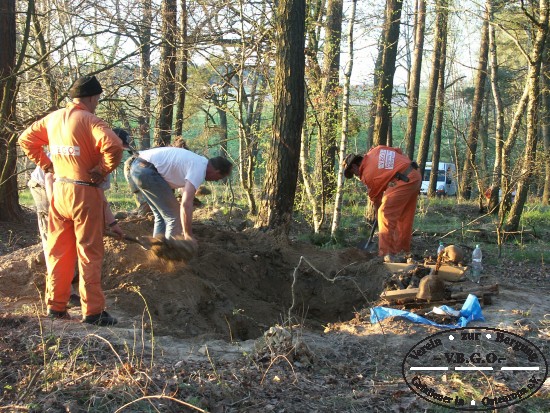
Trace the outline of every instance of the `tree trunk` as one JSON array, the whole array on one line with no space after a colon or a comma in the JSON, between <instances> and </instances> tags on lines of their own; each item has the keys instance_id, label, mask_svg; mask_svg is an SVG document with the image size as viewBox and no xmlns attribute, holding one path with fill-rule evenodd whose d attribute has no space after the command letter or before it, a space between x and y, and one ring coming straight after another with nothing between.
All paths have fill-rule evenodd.
<instances>
[{"instance_id":1,"label":"tree trunk","mask_svg":"<svg viewBox=\"0 0 550 413\"><path fill-rule=\"evenodd\" d=\"M189 54L188 50L187 29L187 0L181 0L181 32L180 37L181 41L180 62L181 66L177 86L178 103L175 116L175 136L182 136L183 132L184 111L188 76L188 58Z\"/></svg>"},{"instance_id":2,"label":"tree trunk","mask_svg":"<svg viewBox=\"0 0 550 413\"><path fill-rule=\"evenodd\" d=\"M421 175L423 176L426 162L428 155L430 139L434 118L441 60L443 34L446 30L448 9L447 11L447 0L437 0L436 7L436 20L434 36L434 47L432 55L432 69L429 78L426 107L417 157L417 162L419 166Z\"/></svg>"},{"instance_id":3,"label":"tree trunk","mask_svg":"<svg viewBox=\"0 0 550 413\"><path fill-rule=\"evenodd\" d=\"M356 0L352 0L348 29L348 62L344 70L343 100L342 105L342 128L339 153L339 164L337 182L336 192L331 230L331 236L334 240L339 226L341 214L343 178L344 180L342 165L346 153L346 149L348 140L349 128L350 86L350 82L353 66L354 51L353 48L353 31L356 8Z\"/></svg>"},{"instance_id":4,"label":"tree trunk","mask_svg":"<svg viewBox=\"0 0 550 413\"><path fill-rule=\"evenodd\" d=\"M0 174L0 221L20 221L22 217L22 210L19 204L16 167L16 142L17 136L14 132L16 119L15 108L15 99L16 79L13 75L17 66L16 61L16 25L15 0L5 0L0 2L0 37L2 41L2 47L0 47L0 159L2 163ZM30 21L30 17L33 13L34 0L30 0L28 6L26 31L23 42L26 46L28 39L28 29ZM23 45L22 49L23 55L25 49Z\"/></svg>"},{"instance_id":5,"label":"tree trunk","mask_svg":"<svg viewBox=\"0 0 550 413\"><path fill-rule=\"evenodd\" d=\"M305 33L305 0L281 0L277 3L275 30L276 40L274 98L274 105L272 135L267 164L263 200L257 222L257 226L279 231L280 235L288 236L292 217L297 181L301 132L304 115L304 91L305 59L304 55Z\"/></svg>"},{"instance_id":6,"label":"tree trunk","mask_svg":"<svg viewBox=\"0 0 550 413\"><path fill-rule=\"evenodd\" d=\"M343 5L343 0L328 0L325 30L324 57L322 71L321 92L320 97L322 101L321 125L315 157L316 175L317 182L321 182L320 201L325 206L328 200L333 197L335 189L334 168L336 158L336 135L338 118L340 52Z\"/></svg>"},{"instance_id":7,"label":"tree trunk","mask_svg":"<svg viewBox=\"0 0 550 413\"><path fill-rule=\"evenodd\" d=\"M415 24L415 43L413 55L412 68L410 76L408 92L408 106L407 129L404 139L406 144L405 153L410 159L414 159L414 152L416 140L416 134L418 115L418 106L421 78L421 72L423 52L426 12L426 0L417 0Z\"/></svg>"},{"instance_id":8,"label":"tree trunk","mask_svg":"<svg viewBox=\"0 0 550 413\"><path fill-rule=\"evenodd\" d=\"M499 197L500 185L502 173L502 151L504 140L504 107L498 83L498 69L497 48L495 38L495 27L491 23L489 33L490 76L491 87L495 108L496 115L495 130L495 158L491 183L491 190L488 205L488 211L494 213L498 212ZM492 0L487 0L486 7L488 8L490 21L493 22L493 13Z\"/></svg>"},{"instance_id":9,"label":"tree trunk","mask_svg":"<svg viewBox=\"0 0 550 413\"><path fill-rule=\"evenodd\" d=\"M158 95L159 99L157 123L155 127L155 142L160 146L169 145L171 140L174 102L175 100L175 88L176 50L177 6L176 0L163 0L162 5L161 53Z\"/></svg>"},{"instance_id":10,"label":"tree trunk","mask_svg":"<svg viewBox=\"0 0 550 413\"><path fill-rule=\"evenodd\" d=\"M429 184L428 195L429 197L433 197L436 193L437 189L437 180L439 173L439 164L441 148L441 141L443 125L445 100L445 71L446 61L448 14L446 6L443 11L443 13L445 18L440 35L441 47L439 68L438 85L437 105L434 134L432 157L432 165ZM445 173L448 171L442 171Z\"/></svg>"},{"instance_id":11,"label":"tree trunk","mask_svg":"<svg viewBox=\"0 0 550 413\"><path fill-rule=\"evenodd\" d=\"M550 205L550 48L547 43L545 50L541 77L542 95L542 117L541 121L544 150L544 158L545 172L544 187L542 197L542 205Z\"/></svg>"},{"instance_id":12,"label":"tree trunk","mask_svg":"<svg viewBox=\"0 0 550 413\"><path fill-rule=\"evenodd\" d=\"M528 92L527 112L526 115L527 133L521 175L518 182L515 199L512 205L505 227L506 231L517 231L522 213L527 197L530 182L535 167L538 123L538 111L540 88L540 80L541 66L544 48L548 32L549 16L549 4L548 0L539 0L539 10L538 23L536 26L536 34L532 49L529 58L529 65L527 78Z\"/></svg>"},{"instance_id":13,"label":"tree trunk","mask_svg":"<svg viewBox=\"0 0 550 413\"><path fill-rule=\"evenodd\" d=\"M526 83L522 96L517 105L507 138L503 145L502 152L502 166L501 183L502 199L499 210L499 221L503 221L506 214L509 208L509 202L512 183L510 168L510 155L515 145L523 117L527 104L529 93L529 85Z\"/></svg>"},{"instance_id":14,"label":"tree trunk","mask_svg":"<svg viewBox=\"0 0 550 413\"><path fill-rule=\"evenodd\" d=\"M265 96L265 81L263 76L257 72L252 72L249 77L250 94L245 98L246 93L244 85L241 84L242 72L239 76L240 91L238 99L239 103L242 107L239 111L238 119L240 124L239 131L240 175L241 183L247 197L248 204L250 213L254 216L257 212L257 208L254 193L255 182L254 181L254 172L255 168L261 118ZM246 116L242 115L246 108Z\"/></svg>"},{"instance_id":15,"label":"tree trunk","mask_svg":"<svg viewBox=\"0 0 550 413\"><path fill-rule=\"evenodd\" d=\"M489 137L489 119L490 105L491 91L489 87L486 87L484 100L485 104L482 110L482 116L480 124L479 141L481 143L481 147L479 159L477 163L479 165L478 182L478 189L481 196L487 185L488 169L488 159ZM489 76L489 67L487 70L487 76Z\"/></svg>"},{"instance_id":16,"label":"tree trunk","mask_svg":"<svg viewBox=\"0 0 550 413\"><path fill-rule=\"evenodd\" d=\"M139 29L140 66L140 114L138 118L139 132L140 139L139 146L140 149L148 149L151 145L150 124L151 102L151 46L151 35L152 15L151 0L141 0L141 4L143 16L143 24Z\"/></svg>"},{"instance_id":17,"label":"tree trunk","mask_svg":"<svg viewBox=\"0 0 550 413\"><path fill-rule=\"evenodd\" d=\"M384 52L384 38L386 32L382 31L379 41L378 46L378 52L377 57L374 68L373 78L372 97L371 102L369 108L369 120L367 130L367 138L366 147L367 151L373 146L374 138L374 126L376 118L377 110L377 106L379 90L380 74L382 70L382 63ZM384 22L384 28L385 26L385 20Z\"/></svg>"},{"instance_id":18,"label":"tree trunk","mask_svg":"<svg viewBox=\"0 0 550 413\"><path fill-rule=\"evenodd\" d=\"M396 64L397 49L400 29L400 22L402 7L402 0L387 0L386 5L386 22L384 30L384 50L382 58L381 74L378 87L376 111L376 116L374 124L373 139L373 146L384 145L392 141L388 136L390 129L392 96L393 92L393 81Z\"/></svg>"},{"instance_id":19,"label":"tree trunk","mask_svg":"<svg viewBox=\"0 0 550 413\"><path fill-rule=\"evenodd\" d=\"M41 75L45 85L45 89L48 90L50 103L50 107L56 107L58 104L59 95L54 78L52 73L45 36L39 20L38 14L35 9L33 16L33 26L34 34L37 40L37 47L39 54L40 65L41 71Z\"/></svg>"},{"instance_id":20,"label":"tree trunk","mask_svg":"<svg viewBox=\"0 0 550 413\"><path fill-rule=\"evenodd\" d=\"M229 83L225 82L223 87L221 89L221 93L220 97L213 95L214 102L218 116L219 120L219 141L218 152L219 156L227 156L228 154L227 144L228 138L228 129L227 108L227 104L229 92Z\"/></svg>"},{"instance_id":21,"label":"tree trunk","mask_svg":"<svg viewBox=\"0 0 550 413\"><path fill-rule=\"evenodd\" d=\"M311 179L312 175L308 169L308 154L310 145L309 142L310 139L306 121L302 129L302 135L300 145L300 171L306 195L309 201L312 213L313 228L315 234L319 233L322 223L322 219L324 215L324 211L320 207L317 200L317 197L314 191L314 186ZM306 112L307 104L304 104L304 112Z\"/></svg>"},{"instance_id":22,"label":"tree trunk","mask_svg":"<svg viewBox=\"0 0 550 413\"><path fill-rule=\"evenodd\" d=\"M317 148L311 157L313 142L323 142L318 138L322 132L320 128L321 118L320 114L323 110L318 102L322 102L321 96L322 71L319 61L320 51L319 47L325 7L325 0L315 0L307 3L307 12L308 18L306 24L307 35L306 58L306 95L304 103L304 122L302 130L300 148L300 175L306 196L309 203L308 207L311 211L311 218L313 222L314 232L318 233L324 221L324 211L320 205L323 190L322 184L317 181L315 175L321 169L316 167L315 158ZM311 106L310 116L308 119L308 106ZM313 158L313 163L310 159Z\"/></svg>"},{"instance_id":23,"label":"tree trunk","mask_svg":"<svg viewBox=\"0 0 550 413\"><path fill-rule=\"evenodd\" d=\"M485 94L485 86L487 75L487 67L489 43L489 17L486 9L482 27L478 66L475 80L474 93L474 98L472 106L472 112L468 131L467 146L465 159L459 187L459 194L464 199L471 199L472 171L476 166L476 155L483 101Z\"/></svg>"}]
</instances>

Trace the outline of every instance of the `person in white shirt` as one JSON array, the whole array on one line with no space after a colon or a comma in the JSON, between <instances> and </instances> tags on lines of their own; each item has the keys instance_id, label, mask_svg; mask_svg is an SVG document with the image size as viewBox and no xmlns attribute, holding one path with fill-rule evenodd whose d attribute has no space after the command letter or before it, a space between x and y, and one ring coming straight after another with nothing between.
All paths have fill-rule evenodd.
<instances>
[{"instance_id":1,"label":"person in white shirt","mask_svg":"<svg viewBox=\"0 0 550 413\"><path fill-rule=\"evenodd\" d=\"M49 194L47 189L51 189L53 182L53 173L45 173L41 168L37 166L30 175L30 180L28 181L28 185L35 204L39 230L44 252L46 249L48 214L51 196L51 190Z\"/></svg>"},{"instance_id":2,"label":"person in white shirt","mask_svg":"<svg viewBox=\"0 0 550 413\"><path fill-rule=\"evenodd\" d=\"M195 192L204 181L217 181L226 177L231 173L232 163L223 157L216 157L209 159L182 148L170 147L158 147L138 152L139 156L131 164L129 177L134 185L142 192L154 215L154 227L153 236L171 238L181 236L196 243L192 230L193 201L195 196ZM180 189L182 197L180 206L174 194L174 189Z\"/></svg>"}]
</instances>

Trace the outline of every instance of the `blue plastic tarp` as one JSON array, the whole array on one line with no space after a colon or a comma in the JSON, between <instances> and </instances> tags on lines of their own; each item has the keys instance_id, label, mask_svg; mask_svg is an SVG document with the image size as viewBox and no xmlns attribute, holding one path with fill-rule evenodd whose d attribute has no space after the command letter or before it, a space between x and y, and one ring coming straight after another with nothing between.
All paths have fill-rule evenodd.
<instances>
[{"instance_id":1,"label":"blue plastic tarp","mask_svg":"<svg viewBox=\"0 0 550 413\"><path fill-rule=\"evenodd\" d=\"M371 323L373 324L377 323L386 318L396 316L405 318L416 323L428 324L440 328L451 328L466 327L467 324L472 321L484 321L479 300L475 295L469 294L460 311L460 316L456 324L452 325L448 324L439 324L411 312L407 311L384 307L375 307L371 309ZM447 310L453 310L449 307L443 305L440 309Z\"/></svg>"}]
</instances>

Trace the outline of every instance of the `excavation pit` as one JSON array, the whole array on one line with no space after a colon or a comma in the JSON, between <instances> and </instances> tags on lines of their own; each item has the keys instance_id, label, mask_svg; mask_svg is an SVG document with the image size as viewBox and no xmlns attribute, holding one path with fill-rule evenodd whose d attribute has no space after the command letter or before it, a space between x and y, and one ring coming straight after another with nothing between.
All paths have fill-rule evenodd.
<instances>
[{"instance_id":1,"label":"excavation pit","mask_svg":"<svg viewBox=\"0 0 550 413\"><path fill-rule=\"evenodd\" d=\"M257 338L272 326L288 323L290 308L291 323L302 324L313 329L321 328L328 323L353 319L355 312L370 306L379 296L388 272L379 259L356 248L333 250L319 248L307 243L291 242L279 242L270 234L251 229L239 232L214 225L196 223L193 227L200 246L197 254L189 263L162 261L136 244L105 237L105 257L103 267L103 283L109 310L119 319L118 328L153 330L155 335L165 335L180 338L198 338L240 341ZM3 281L0 292L15 305L23 303L43 309L43 298L46 270L39 243L3 257L0 267L0 275ZM152 233L152 222L146 220L122 221L122 227L127 234L134 237ZM72 311L77 320L80 315L77 308Z\"/></svg>"},{"instance_id":2,"label":"excavation pit","mask_svg":"<svg viewBox=\"0 0 550 413\"><path fill-rule=\"evenodd\" d=\"M312 328L320 327L330 322L343 321L353 318L355 312L367 307L379 297L387 271L379 259L354 248L341 250L326 250L307 244L277 242L271 235L253 230L236 232L199 224L194 228L200 243L198 255L187 264L162 262L154 259L143 259L143 251L135 246L112 240L108 240L104 271L108 276L106 280L111 307L115 313L121 311L137 324L141 322L146 302L156 334L166 334L181 338L204 336L231 341L257 338L271 326L288 322L290 308L293 323L301 323Z\"/></svg>"}]
</instances>

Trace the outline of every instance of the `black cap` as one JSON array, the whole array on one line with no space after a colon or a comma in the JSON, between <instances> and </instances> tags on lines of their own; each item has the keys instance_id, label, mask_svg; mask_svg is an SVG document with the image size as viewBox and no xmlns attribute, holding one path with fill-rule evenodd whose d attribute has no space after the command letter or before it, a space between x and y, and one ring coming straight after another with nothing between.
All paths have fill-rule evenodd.
<instances>
[{"instance_id":1,"label":"black cap","mask_svg":"<svg viewBox=\"0 0 550 413\"><path fill-rule=\"evenodd\" d=\"M72 98L78 98L98 95L103 92L101 85L95 76L84 76L77 79L73 84L69 90L69 96Z\"/></svg>"},{"instance_id":2,"label":"black cap","mask_svg":"<svg viewBox=\"0 0 550 413\"><path fill-rule=\"evenodd\" d=\"M363 158L362 156L355 154L351 153L346 156L342 164L344 171L344 176L349 179L353 177L353 172L351 171L351 167L353 164L357 164L361 162Z\"/></svg>"},{"instance_id":3,"label":"black cap","mask_svg":"<svg viewBox=\"0 0 550 413\"><path fill-rule=\"evenodd\" d=\"M130 137L129 133L125 130L121 128L113 128L113 130L117 136L121 139L124 146L129 146L130 144Z\"/></svg>"}]
</instances>

